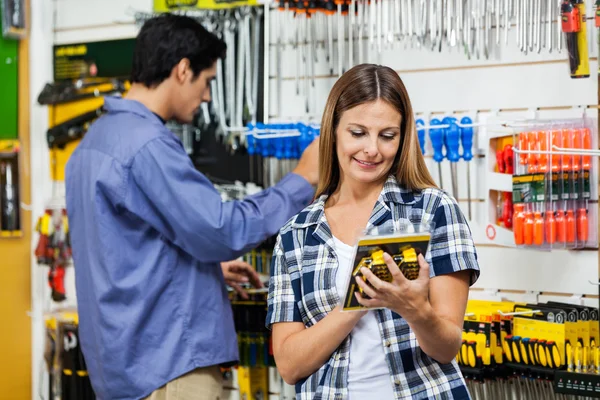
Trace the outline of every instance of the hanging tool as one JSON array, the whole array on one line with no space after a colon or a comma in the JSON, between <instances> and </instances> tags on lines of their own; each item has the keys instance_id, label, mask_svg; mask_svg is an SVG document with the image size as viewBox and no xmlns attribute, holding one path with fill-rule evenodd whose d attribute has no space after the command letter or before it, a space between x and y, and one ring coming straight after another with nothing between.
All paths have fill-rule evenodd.
<instances>
[{"instance_id":1,"label":"hanging tool","mask_svg":"<svg viewBox=\"0 0 600 400\"><path fill-rule=\"evenodd\" d=\"M471 126L473 122L470 117L463 117L460 122L461 125L460 130L460 138L463 151L462 157L465 162L467 162L467 182L468 204L468 216L469 220L472 220L471 181L470 175L471 169L471 161L473 157L472 151L473 139L473 127Z\"/></svg>"},{"instance_id":2,"label":"hanging tool","mask_svg":"<svg viewBox=\"0 0 600 400\"><path fill-rule=\"evenodd\" d=\"M433 157L434 161L438 163L438 172L440 187L443 191L443 185L441 163L445 158L443 153L444 141L444 128L433 128L433 126L440 125L442 124L440 120L435 118L430 121L430 127L429 131L430 139L433 149L434 153Z\"/></svg>"},{"instance_id":3,"label":"hanging tool","mask_svg":"<svg viewBox=\"0 0 600 400\"><path fill-rule=\"evenodd\" d=\"M446 158L451 162L451 179L453 195L457 201L459 201L457 177L457 163L460 158L459 150L460 140L460 130L456 122L456 118L452 117L445 117L441 123L446 124L450 126L444 130L444 143L446 147Z\"/></svg>"},{"instance_id":4,"label":"hanging tool","mask_svg":"<svg viewBox=\"0 0 600 400\"><path fill-rule=\"evenodd\" d=\"M342 11L342 7L345 3L345 0L334 0L334 2L337 6L337 11L336 15L337 23L337 30L338 52L337 57L338 71L338 75L340 78L343 73L344 49L345 40L344 33L344 21Z\"/></svg>"},{"instance_id":5,"label":"hanging tool","mask_svg":"<svg viewBox=\"0 0 600 400\"><path fill-rule=\"evenodd\" d=\"M417 131L420 148L423 155L425 155L425 129L421 128L422 129L418 129L425 126L424 121L421 119L417 119L416 122Z\"/></svg>"}]
</instances>

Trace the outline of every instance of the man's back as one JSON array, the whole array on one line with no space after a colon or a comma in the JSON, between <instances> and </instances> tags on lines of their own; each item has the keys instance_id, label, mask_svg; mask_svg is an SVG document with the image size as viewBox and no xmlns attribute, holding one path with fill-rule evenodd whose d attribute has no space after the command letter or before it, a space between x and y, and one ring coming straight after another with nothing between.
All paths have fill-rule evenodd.
<instances>
[{"instance_id":1,"label":"man's back","mask_svg":"<svg viewBox=\"0 0 600 400\"><path fill-rule=\"evenodd\" d=\"M296 181L300 177L287 178L290 182L245 202L221 203L219 195L205 177L195 171L180 142L164 125L159 118L138 102L108 97L104 106L109 112L94 123L69 161L66 172L67 206L71 229L82 347L94 389L100 399L131 399L143 397L175 378L196 368L237 361L238 355L233 321L219 262L235 258L273 233L311 197L310 185ZM278 209L267 221L259 209Z\"/></svg>"}]
</instances>

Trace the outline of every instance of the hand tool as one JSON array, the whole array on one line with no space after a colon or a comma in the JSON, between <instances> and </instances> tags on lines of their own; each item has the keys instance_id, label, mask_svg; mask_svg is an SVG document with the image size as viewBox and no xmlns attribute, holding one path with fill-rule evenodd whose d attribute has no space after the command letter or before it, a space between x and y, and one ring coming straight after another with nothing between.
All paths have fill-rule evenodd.
<instances>
[{"instance_id":1,"label":"hand tool","mask_svg":"<svg viewBox=\"0 0 600 400\"><path fill-rule=\"evenodd\" d=\"M583 155L581 158L581 165L582 175L580 187L581 196L580 197L583 201L583 207L578 209L577 224L577 233L578 237L584 244L588 241L589 233L589 224L587 215L588 211L588 203L590 196L590 184L591 162L591 156L587 155ZM580 145L579 147L584 150L592 150L592 145L590 129L585 127L580 130L581 134Z\"/></svg>"},{"instance_id":2,"label":"hand tool","mask_svg":"<svg viewBox=\"0 0 600 400\"><path fill-rule=\"evenodd\" d=\"M430 139L433 149L434 153L433 157L434 161L438 163L438 174L440 183L440 187L443 191L443 183L442 176L441 163L445 157L443 153L444 141L444 132L443 128L434 128L432 126L441 125L441 121L435 118L430 121L430 127L429 131Z\"/></svg>"},{"instance_id":3,"label":"hand tool","mask_svg":"<svg viewBox=\"0 0 600 400\"><path fill-rule=\"evenodd\" d=\"M467 182L468 204L468 216L469 220L472 220L471 190L471 186L470 171L471 161L473 157L472 151L473 139L473 132L472 121L470 117L463 117L460 122L462 126L460 128L460 135L461 143L463 151L462 157L465 162L467 162Z\"/></svg>"},{"instance_id":4,"label":"hand tool","mask_svg":"<svg viewBox=\"0 0 600 400\"><path fill-rule=\"evenodd\" d=\"M329 67L330 71L330 75L334 75L334 61L333 38L333 17L336 13L336 4L331 0L325 0L323 10L326 15L327 25L327 45L328 43L327 57L326 57Z\"/></svg>"},{"instance_id":5,"label":"hand tool","mask_svg":"<svg viewBox=\"0 0 600 400\"><path fill-rule=\"evenodd\" d=\"M353 49L354 44L353 44L355 24L356 8L356 0L348 0L349 10L348 12L349 16L349 20L348 49L348 68L352 68L354 65L354 56L353 52L354 48Z\"/></svg>"},{"instance_id":6,"label":"hand tool","mask_svg":"<svg viewBox=\"0 0 600 400\"><path fill-rule=\"evenodd\" d=\"M579 13L579 9L575 4L574 0L563 0L561 7L561 14L562 18L561 23L562 32L566 33L567 46L571 75L575 74L578 68L580 62L579 51L577 43L577 34L581 29L581 17Z\"/></svg>"},{"instance_id":7,"label":"hand tool","mask_svg":"<svg viewBox=\"0 0 600 400\"><path fill-rule=\"evenodd\" d=\"M425 129L419 129L419 128L424 126L424 122L421 118L416 120L416 125L419 143L422 154L425 155Z\"/></svg>"},{"instance_id":8,"label":"hand tool","mask_svg":"<svg viewBox=\"0 0 600 400\"><path fill-rule=\"evenodd\" d=\"M447 117L443 119L442 123L448 125L448 128L444 129L444 142L446 149L446 158L451 162L451 180L453 195L457 201L459 201L457 177L457 163L460 158L459 149L460 131L458 126L456 123L456 118L451 117Z\"/></svg>"}]
</instances>

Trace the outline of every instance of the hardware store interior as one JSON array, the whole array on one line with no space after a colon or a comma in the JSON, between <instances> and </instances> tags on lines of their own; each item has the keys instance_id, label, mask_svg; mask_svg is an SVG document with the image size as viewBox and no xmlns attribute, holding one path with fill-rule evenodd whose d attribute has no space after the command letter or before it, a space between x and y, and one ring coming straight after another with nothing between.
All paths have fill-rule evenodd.
<instances>
[{"instance_id":1,"label":"hardware store interior","mask_svg":"<svg viewBox=\"0 0 600 400\"><path fill-rule=\"evenodd\" d=\"M0 332L0 399L377 399L600 399L599 110L600 0L332 0L303 2L256 0L1 0L0 97L0 249L5 282L0 290L0 309L6 320ZM171 42L159 29L200 32L186 44ZM185 88L206 84L201 104L186 106ZM393 230L371 229L381 201ZM194 68L181 48L211 62ZM377 196L358 201L353 189L375 189ZM162 68L168 72L156 84L145 75ZM143 31L160 43L141 50ZM202 42L226 44L224 56ZM390 117L400 115L400 126L386 127ZM410 311L410 304L426 304L427 311ZM215 74L205 81L195 79L211 69ZM193 118L182 118L184 108L194 109ZM142 58L143 51L164 56ZM331 270L348 272L341 280ZM346 252L350 268L341 269Z\"/></svg>"}]
</instances>

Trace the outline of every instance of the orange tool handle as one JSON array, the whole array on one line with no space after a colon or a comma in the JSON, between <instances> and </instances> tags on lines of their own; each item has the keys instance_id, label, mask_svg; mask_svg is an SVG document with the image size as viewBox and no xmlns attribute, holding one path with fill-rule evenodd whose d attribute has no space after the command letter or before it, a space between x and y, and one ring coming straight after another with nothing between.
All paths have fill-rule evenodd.
<instances>
[{"instance_id":1,"label":"orange tool handle","mask_svg":"<svg viewBox=\"0 0 600 400\"><path fill-rule=\"evenodd\" d=\"M515 241L515 245L520 245L524 244L524 221L525 219L523 210L525 204L519 203L514 205L513 230Z\"/></svg>"},{"instance_id":2,"label":"orange tool handle","mask_svg":"<svg viewBox=\"0 0 600 400\"><path fill-rule=\"evenodd\" d=\"M520 150L528 150L527 139L527 133L523 132L519 134L519 143L518 145ZM520 152L519 157L519 162L522 166L527 164L527 156L529 155Z\"/></svg>"},{"instance_id":3,"label":"orange tool handle","mask_svg":"<svg viewBox=\"0 0 600 400\"><path fill-rule=\"evenodd\" d=\"M537 211L534 214L533 230L534 240L534 244L540 246L544 244L544 223L541 212Z\"/></svg>"},{"instance_id":4,"label":"orange tool handle","mask_svg":"<svg viewBox=\"0 0 600 400\"><path fill-rule=\"evenodd\" d=\"M588 222L587 211L584 207L577 210L577 237L579 241L584 242L588 242L588 228L589 230Z\"/></svg>"},{"instance_id":5,"label":"orange tool handle","mask_svg":"<svg viewBox=\"0 0 600 400\"><path fill-rule=\"evenodd\" d=\"M581 149L582 147L581 135L581 131L578 129L572 129L571 132L572 144L571 142L572 148ZM575 171L579 171L580 167L581 157L578 153L576 156L574 153L572 160L572 170Z\"/></svg>"},{"instance_id":6,"label":"orange tool handle","mask_svg":"<svg viewBox=\"0 0 600 400\"><path fill-rule=\"evenodd\" d=\"M506 171L506 167L504 161L504 151L502 150L498 150L496 154L497 168L499 173L505 173Z\"/></svg>"},{"instance_id":7,"label":"orange tool handle","mask_svg":"<svg viewBox=\"0 0 600 400\"><path fill-rule=\"evenodd\" d=\"M576 223L574 214L573 210L569 209L566 213L567 238L567 242L570 243L574 243L576 240Z\"/></svg>"},{"instance_id":8,"label":"orange tool handle","mask_svg":"<svg viewBox=\"0 0 600 400\"><path fill-rule=\"evenodd\" d=\"M557 210L556 215L557 240L557 242L562 243L566 243L567 237L567 231L565 215L563 210Z\"/></svg>"},{"instance_id":9,"label":"orange tool handle","mask_svg":"<svg viewBox=\"0 0 600 400\"><path fill-rule=\"evenodd\" d=\"M582 149L588 150L592 150L592 145L590 129L588 128L583 128L582 131ZM582 155L582 169L585 170L590 170L591 168L591 156L587 155L588 156L584 155L583 157Z\"/></svg>"},{"instance_id":10,"label":"orange tool handle","mask_svg":"<svg viewBox=\"0 0 600 400\"><path fill-rule=\"evenodd\" d=\"M567 129L563 129L562 132L562 147L565 148L572 148L571 143L571 135L569 135L569 130ZM572 156L570 155L562 155L562 170L565 171L570 171L572 168Z\"/></svg>"},{"instance_id":11,"label":"orange tool handle","mask_svg":"<svg viewBox=\"0 0 600 400\"><path fill-rule=\"evenodd\" d=\"M560 169L560 155L558 154L553 154L551 158L551 170L554 172L558 172ZM557 130L553 130L555 131L552 131L552 145L555 146L560 147L561 139L561 131Z\"/></svg>"},{"instance_id":12,"label":"orange tool handle","mask_svg":"<svg viewBox=\"0 0 600 400\"><path fill-rule=\"evenodd\" d=\"M529 211L527 211L523 214L525 215L524 228L524 244L527 245L532 245L534 241L534 217L533 212Z\"/></svg>"},{"instance_id":13,"label":"orange tool handle","mask_svg":"<svg viewBox=\"0 0 600 400\"><path fill-rule=\"evenodd\" d=\"M556 222L553 211L547 211L545 217L546 217L545 226L546 242L550 244L551 244L555 243L557 231L556 230Z\"/></svg>"},{"instance_id":14,"label":"orange tool handle","mask_svg":"<svg viewBox=\"0 0 600 400\"><path fill-rule=\"evenodd\" d=\"M535 154L530 153L527 154L528 172L530 173L534 173L538 172L538 164L539 154ZM538 149L537 137L536 132L529 132L527 136L528 150L533 151L539 150Z\"/></svg>"},{"instance_id":15,"label":"orange tool handle","mask_svg":"<svg viewBox=\"0 0 600 400\"><path fill-rule=\"evenodd\" d=\"M549 138L546 131L539 131L537 137L539 145L539 149L543 152L548 151L548 140ZM538 166L539 171L544 173L548 171L548 154L540 154L538 163L539 167Z\"/></svg>"}]
</instances>

